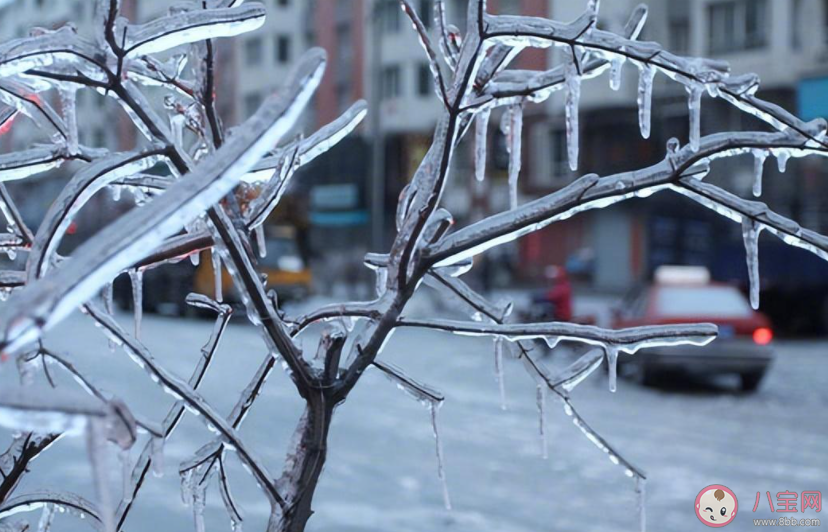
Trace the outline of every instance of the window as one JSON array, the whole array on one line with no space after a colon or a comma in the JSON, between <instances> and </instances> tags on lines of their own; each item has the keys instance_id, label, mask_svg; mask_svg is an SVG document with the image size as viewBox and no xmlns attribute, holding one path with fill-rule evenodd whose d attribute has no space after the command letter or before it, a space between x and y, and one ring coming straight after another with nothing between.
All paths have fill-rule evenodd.
<instances>
[{"instance_id":1,"label":"window","mask_svg":"<svg viewBox=\"0 0 828 532\"><path fill-rule=\"evenodd\" d=\"M420 0L418 14L424 25L426 29L430 29L432 24L433 14L433 9L432 0Z\"/></svg>"},{"instance_id":2,"label":"window","mask_svg":"<svg viewBox=\"0 0 828 532\"><path fill-rule=\"evenodd\" d=\"M80 21L84 20L85 12L85 7L86 3L81 0L74 2L73 12L75 19Z\"/></svg>"},{"instance_id":3,"label":"window","mask_svg":"<svg viewBox=\"0 0 828 532\"><path fill-rule=\"evenodd\" d=\"M505 15L522 15L521 0L500 0L498 8L498 14Z\"/></svg>"},{"instance_id":4,"label":"window","mask_svg":"<svg viewBox=\"0 0 828 532\"><path fill-rule=\"evenodd\" d=\"M823 37L825 42L828 43L828 1L823 1L823 19L822 21L823 25Z\"/></svg>"},{"instance_id":5,"label":"window","mask_svg":"<svg viewBox=\"0 0 828 532\"><path fill-rule=\"evenodd\" d=\"M428 63L422 63L418 66L417 75L417 94L420 96L429 96L432 94L433 80L432 74Z\"/></svg>"},{"instance_id":6,"label":"window","mask_svg":"<svg viewBox=\"0 0 828 532\"><path fill-rule=\"evenodd\" d=\"M244 112L246 117L250 117L252 115L257 111L261 104L262 100L262 96L258 93L250 93L244 97Z\"/></svg>"},{"instance_id":7,"label":"window","mask_svg":"<svg viewBox=\"0 0 828 532\"><path fill-rule=\"evenodd\" d=\"M690 45L689 41L690 37L690 28L688 19L676 19L669 22L669 33L670 51L677 54L685 54L689 51Z\"/></svg>"},{"instance_id":8,"label":"window","mask_svg":"<svg viewBox=\"0 0 828 532\"><path fill-rule=\"evenodd\" d=\"M105 130L101 128L96 128L93 132L93 147L106 148L107 146L107 139L108 135L107 135Z\"/></svg>"},{"instance_id":9,"label":"window","mask_svg":"<svg viewBox=\"0 0 828 532\"><path fill-rule=\"evenodd\" d=\"M393 0L382 0L378 7L379 24L383 33L395 33L399 31L401 25L400 20L401 14L401 10L397 1Z\"/></svg>"},{"instance_id":10,"label":"window","mask_svg":"<svg viewBox=\"0 0 828 532\"><path fill-rule=\"evenodd\" d=\"M694 286L661 286L656 293L656 306L658 314L665 317L698 316L707 316L725 318L738 318L749 317L752 311L744 296L735 288L727 286Z\"/></svg>"},{"instance_id":11,"label":"window","mask_svg":"<svg viewBox=\"0 0 828 532\"><path fill-rule=\"evenodd\" d=\"M708 13L709 17L709 47L711 53L727 53L733 51L753 49L767 45L767 0L731 0L710 5Z\"/></svg>"},{"instance_id":12,"label":"window","mask_svg":"<svg viewBox=\"0 0 828 532\"><path fill-rule=\"evenodd\" d=\"M257 38L248 39L245 44L245 60L247 65L261 65L263 52L261 38Z\"/></svg>"},{"instance_id":13,"label":"window","mask_svg":"<svg viewBox=\"0 0 828 532\"><path fill-rule=\"evenodd\" d=\"M553 129L550 134L551 147L552 177L554 181L571 174L568 159L567 140L565 129Z\"/></svg>"},{"instance_id":14,"label":"window","mask_svg":"<svg viewBox=\"0 0 828 532\"><path fill-rule=\"evenodd\" d=\"M291 53L290 44L291 44L289 36L285 35L277 35L275 42L275 49L274 54L277 63L284 64L289 62Z\"/></svg>"},{"instance_id":15,"label":"window","mask_svg":"<svg viewBox=\"0 0 828 532\"><path fill-rule=\"evenodd\" d=\"M384 67L382 71L381 82L381 93L383 100L400 96L401 88L401 71L399 65L391 65L393 66Z\"/></svg>"},{"instance_id":16,"label":"window","mask_svg":"<svg viewBox=\"0 0 828 532\"><path fill-rule=\"evenodd\" d=\"M793 0L791 15L791 24L790 28L791 40L791 47L796 50L800 49L802 44L800 32L802 12L802 0ZM828 13L825 17L828 18Z\"/></svg>"}]
</instances>

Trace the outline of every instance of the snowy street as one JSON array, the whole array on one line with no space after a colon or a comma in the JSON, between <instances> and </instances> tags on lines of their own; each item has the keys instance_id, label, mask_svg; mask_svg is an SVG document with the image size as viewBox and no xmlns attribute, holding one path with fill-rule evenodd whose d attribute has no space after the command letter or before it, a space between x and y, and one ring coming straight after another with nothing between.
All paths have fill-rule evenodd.
<instances>
[{"instance_id":1,"label":"snowy street","mask_svg":"<svg viewBox=\"0 0 828 532\"><path fill-rule=\"evenodd\" d=\"M507 412L500 409L490 340L407 329L396 332L383 358L405 369L410 376L443 392L447 398L438 416L453 511L444 510L428 410L397 389L376 370L369 371L333 421L328 461L317 495L309 529L316 531L632 531L638 528L633 481L580 433L551 396L548 404L549 460L541 459L535 386L518 361L506 359ZM752 517L772 517L764 492L827 490L828 370L824 360L828 341L781 341L776 344L777 360L757 394L743 396L732 382L694 383L670 382L669 389L650 389L622 378L614 395L607 390L606 375L599 369L573 392L573 402L585 419L625 457L647 473L647 514L649 530L700 530L692 506L699 489L711 484L723 484L738 494L740 513L728 530L753 530ZM100 387L120 396L146 416L159 421L173 402L120 351L112 354L89 318L75 314L46 337L46 346L63 346ZM146 479L156 485L140 492L126 529L147 530L163 522L162 530L187 530L193 517L180 501L177 465L213 436L189 413L165 449L165 477ZM291 384L281 371L275 371L240 432L276 476L301 408ZM228 414L237 396L229 390L241 390L266 353L256 329L239 320L233 320L201 391L223 413ZM142 336L158 359L186 379L212 327L212 320L184 320L145 315ZM94 500L87 459L69 459L70 453L85 456L84 438L65 438L36 461L17 494L43 486L48 479ZM233 455L228 462L231 487L245 512L244 530L263 530L269 504ZM211 485L207 503L207 530L225 530L229 523L217 489ZM113 447L111 459L113 497L120 498L121 467ZM58 530L87 530L82 520L58 515ZM76 386L59 368L49 369L62 386ZM1 381L18 378L12 364L6 363ZM563 355L545 361L555 367L572 361ZM316 351L311 336L304 345L306 354ZM121 323L131 328L131 314L120 314ZM752 510L757 491L763 496L756 514ZM798 517L823 517L810 510ZM36 523L38 513L23 515Z\"/></svg>"}]
</instances>

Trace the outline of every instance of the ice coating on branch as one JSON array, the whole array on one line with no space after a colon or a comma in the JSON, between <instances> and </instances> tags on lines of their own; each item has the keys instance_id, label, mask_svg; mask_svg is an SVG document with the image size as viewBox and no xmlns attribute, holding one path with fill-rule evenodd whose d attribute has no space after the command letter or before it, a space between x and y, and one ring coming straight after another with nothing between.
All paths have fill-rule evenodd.
<instances>
[{"instance_id":1,"label":"ice coating on branch","mask_svg":"<svg viewBox=\"0 0 828 532\"><path fill-rule=\"evenodd\" d=\"M639 82L637 98L639 119L639 124L642 137L646 139L650 138L652 97L653 83L656 71L649 63L643 63L639 65Z\"/></svg>"},{"instance_id":2,"label":"ice coating on branch","mask_svg":"<svg viewBox=\"0 0 828 532\"><path fill-rule=\"evenodd\" d=\"M433 435L435 439L436 454L438 466L438 477L441 483L444 503L446 509L450 510L452 509L445 472L443 450L438 425L437 414L441 403L432 401L429 405Z\"/></svg>"},{"instance_id":3,"label":"ice coating on branch","mask_svg":"<svg viewBox=\"0 0 828 532\"><path fill-rule=\"evenodd\" d=\"M67 133L66 144L69 154L76 154L78 151L78 134L76 104L76 87L67 86L59 91L61 100L62 111Z\"/></svg>"},{"instance_id":4,"label":"ice coating on branch","mask_svg":"<svg viewBox=\"0 0 828 532\"><path fill-rule=\"evenodd\" d=\"M689 96L688 101L690 127L689 134L689 143L692 151L697 152L699 149L701 122L701 100L703 92L703 86L694 83L686 87Z\"/></svg>"},{"instance_id":5,"label":"ice coating on branch","mask_svg":"<svg viewBox=\"0 0 828 532\"><path fill-rule=\"evenodd\" d=\"M153 437L150 444L151 454L151 462L152 474L157 478L163 477L164 471L164 456L165 438Z\"/></svg>"},{"instance_id":6,"label":"ice coating on branch","mask_svg":"<svg viewBox=\"0 0 828 532\"><path fill-rule=\"evenodd\" d=\"M224 460L221 456L219 459L219 483L220 494L226 510L230 518L231 528L232 532L242 532L242 525L244 517L239 506L236 502L230 490L224 465Z\"/></svg>"},{"instance_id":7,"label":"ice coating on branch","mask_svg":"<svg viewBox=\"0 0 828 532\"><path fill-rule=\"evenodd\" d=\"M132 483L132 466L133 466L129 449L122 449L118 456L121 465L122 487L122 500L128 503L132 501L133 494Z\"/></svg>"},{"instance_id":8,"label":"ice coating on branch","mask_svg":"<svg viewBox=\"0 0 828 532\"><path fill-rule=\"evenodd\" d=\"M258 250L259 258L266 258L267 252L265 237L264 225L258 225L254 230Z\"/></svg>"},{"instance_id":9,"label":"ice coating on branch","mask_svg":"<svg viewBox=\"0 0 828 532\"><path fill-rule=\"evenodd\" d=\"M618 91L621 86L622 74L623 66L627 59L622 55L618 54L613 56L610 63L610 86L613 91Z\"/></svg>"},{"instance_id":10,"label":"ice coating on branch","mask_svg":"<svg viewBox=\"0 0 828 532\"><path fill-rule=\"evenodd\" d=\"M508 175L510 206L511 209L516 209L518 205L518 179L521 168L522 150L523 108L522 102L511 107L511 111L508 115L510 119L508 151L509 153L509 162Z\"/></svg>"},{"instance_id":11,"label":"ice coating on branch","mask_svg":"<svg viewBox=\"0 0 828 532\"><path fill-rule=\"evenodd\" d=\"M746 251L746 257L750 286L750 302L753 309L758 311L759 305L760 284L759 271L758 240L763 227L754 220L748 217L744 217L742 221L742 228L744 243Z\"/></svg>"},{"instance_id":12,"label":"ice coating on branch","mask_svg":"<svg viewBox=\"0 0 828 532\"><path fill-rule=\"evenodd\" d=\"M760 197L762 194L762 184L764 164L767 157L767 152L764 150L753 149L752 152L754 156L753 176L754 178L752 188L753 197Z\"/></svg>"},{"instance_id":13,"label":"ice coating on branch","mask_svg":"<svg viewBox=\"0 0 828 532\"><path fill-rule=\"evenodd\" d=\"M195 532L205 532L205 523L204 514L206 503L206 484L200 483L194 483L193 496L191 505L193 513L195 529Z\"/></svg>"},{"instance_id":14,"label":"ice coating on branch","mask_svg":"<svg viewBox=\"0 0 828 532\"><path fill-rule=\"evenodd\" d=\"M0 155L0 181L9 181L22 179L45 172L58 167L64 163L66 158L60 147L37 147Z\"/></svg>"},{"instance_id":15,"label":"ice coating on branch","mask_svg":"<svg viewBox=\"0 0 828 532\"><path fill-rule=\"evenodd\" d=\"M256 3L249 3L236 8L225 8L187 11L162 17L141 25L129 25L126 34L125 51L129 57L137 57L163 51L181 45L213 38L234 36L257 29L265 22L265 7Z\"/></svg>"},{"instance_id":16,"label":"ice coating on branch","mask_svg":"<svg viewBox=\"0 0 828 532\"><path fill-rule=\"evenodd\" d=\"M49 532L52 524L56 509L55 505L51 504L45 504L43 507L40 519L38 523L38 532Z\"/></svg>"},{"instance_id":17,"label":"ice coating on branch","mask_svg":"<svg viewBox=\"0 0 828 532\"><path fill-rule=\"evenodd\" d=\"M603 363L604 357L604 351L601 349L593 349L583 355L557 375L553 379L557 386L562 388L567 392L571 392Z\"/></svg>"},{"instance_id":18,"label":"ice coating on branch","mask_svg":"<svg viewBox=\"0 0 828 532\"><path fill-rule=\"evenodd\" d=\"M87 449L92 469L92 473L98 508L98 513L103 525L104 532L115 532L114 514L112 504L112 497L109 484L109 463L104 422L100 419L94 419L87 425Z\"/></svg>"},{"instance_id":19,"label":"ice coating on branch","mask_svg":"<svg viewBox=\"0 0 828 532\"><path fill-rule=\"evenodd\" d=\"M635 488L637 503L637 507L639 522L639 532L646 532L646 480L639 475L635 475Z\"/></svg>"},{"instance_id":20,"label":"ice coating on branch","mask_svg":"<svg viewBox=\"0 0 828 532\"><path fill-rule=\"evenodd\" d=\"M475 156L474 160L475 166L475 176L478 182L482 182L485 176L487 153L487 140L488 126L490 115L490 109L486 108L477 113L475 121Z\"/></svg>"},{"instance_id":21,"label":"ice coating on branch","mask_svg":"<svg viewBox=\"0 0 828 532\"><path fill-rule=\"evenodd\" d=\"M0 308L0 346L8 352L13 352L37 338L42 332L60 321L81 304L91 298L116 274L132 266L167 238L176 234L188 223L224 197L255 164L295 123L321 78L325 61L324 52L317 50L306 53L292 73L284 88L267 99L255 114L245 122L244 132L229 138L218 150L201 160L188 174L186 179L177 180L162 194L140 209L133 209L104 228L74 251L82 259L67 261L46 282L40 280L28 284L25 291L15 294L17 303Z\"/></svg>"},{"instance_id":22,"label":"ice coating on branch","mask_svg":"<svg viewBox=\"0 0 828 532\"><path fill-rule=\"evenodd\" d=\"M211 257L214 281L214 299L219 302L223 302L223 294L222 290L223 286L222 273L222 263L220 255L215 248L211 253Z\"/></svg>"},{"instance_id":23,"label":"ice coating on branch","mask_svg":"<svg viewBox=\"0 0 828 532\"><path fill-rule=\"evenodd\" d=\"M537 384L536 391L536 401L539 418L539 433L541 441L541 451L543 459L548 459L548 442L546 422L546 396L547 392L545 383Z\"/></svg>"},{"instance_id":24,"label":"ice coating on branch","mask_svg":"<svg viewBox=\"0 0 828 532\"><path fill-rule=\"evenodd\" d=\"M566 119L567 150L569 166L572 171L578 170L579 146L579 104L581 88L581 77L578 69L577 58L573 55L567 55L567 60L564 67L565 71L564 75L567 92L566 93L565 111ZM573 48L572 54L576 53Z\"/></svg>"},{"instance_id":25,"label":"ice coating on branch","mask_svg":"<svg viewBox=\"0 0 828 532\"><path fill-rule=\"evenodd\" d=\"M500 399L501 410L507 410L503 364L503 349L504 351L503 339L498 337L494 339L494 363L496 383L498 384Z\"/></svg>"},{"instance_id":26,"label":"ice coating on branch","mask_svg":"<svg viewBox=\"0 0 828 532\"><path fill-rule=\"evenodd\" d=\"M608 344L605 349L608 366L608 372L609 388L610 392L615 392L617 385L617 361L619 354L618 348Z\"/></svg>"},{"instance_id":27,"label":"ice coating on branch","mask_svg":"<svg viewBox=\"0 0 828 532\"><path fill-rule=\"evenodd\" d=\"M84 395L79 395L57 390L51 390L46 393L31 386L18 389L5 389L0 392L0 425L14 431L23 431L41 434L52 434L63 433L70 436L82 435L90 418L103 418L106 414L101 404Z\"/></svg>"},{"instance_id":28,"label":"ice coating on branch","mask_svg":"<svg viewBox=\"0 0 828 532\"><path fill-rule=\"evenodd\" d=\"M136 339L140 339L140 334L142 322L143 310L143 271L139 269L134 269L129 271L129 275L132 288L134 319L134 332Z\"/></svg>"}]
</instances>

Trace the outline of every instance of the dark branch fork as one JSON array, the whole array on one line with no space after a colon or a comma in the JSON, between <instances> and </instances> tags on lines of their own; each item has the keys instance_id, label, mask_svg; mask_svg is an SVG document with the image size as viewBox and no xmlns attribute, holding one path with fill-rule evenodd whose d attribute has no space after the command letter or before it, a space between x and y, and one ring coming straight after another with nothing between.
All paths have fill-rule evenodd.
<instances>
[{"instance_id":1,"label":"dark branch fork","mask_svg":"<svg viewBox=\"0 0 828 532\"><path fill-rule=\"evenodd\" d=\"M750 76L730 77L727 64L681 57L637 40L646 19L646 8L637 7L620 36L597 28L597 1L579 19L567 24L536 18L487 14L485 0L469 0L465 36L448 23L443 0L433 3L437 45L410 0L400 0L428 59L441 109L431 145L399 203L397 235L388 254L366 256L366 264L377 272L379 291L374 301L330 304L297 317L286 317L262 281L249 236L277 206L297 169L320 155L355 128L366 112L362 101L309 137L283 142L319 81L326 61L320 51L306 53L283 88L232 135L227 134L216 110L216 39L252 30L264 21L264 7L232 0L200 0L147 24L134 25L122 18L118 0L98 0L96 44L65 28L0 45L0 103L0 128L5 128L19 111L60 139L53 145L0 156L0 207L11 227L0 239L1 249L29 251L26 270L0 272L0 289L16 291L0 312L0 345L2 352L56 361L99 401L111 401L64 355L42 347L26 355L28 346L72 311L80 307L176 400L160 427L138 420L159 442L170 437L189 408L219 434L179 467L193 481L194 507L214 476L233 524L244 519L230 492L225 461L231 448L251 471L271 503L269 530L304 531L327 454L328 435L335 408L344 401L367 369L373 366L433 409L445 396L377 358L395 328L419 327L508 341L540 389L560 401L579 429L640 483L647 476L624 458L576 412L568 392L611 356L661 344L703 344L715 337L715 328L704 324L612 330L558 323L509 323L510 305L493 305L457 277L470 267L473 255L584 211L664 190L680 193L739 222L771 233L828 259L828 239L768 209L763 203L745 200L703 180L714 160L746 153L828 156L824 121L805 122L754 95L759 81ZM621 59L663 73L695 94L704 89L768 123L775 132L720 133L699 138L697 145L669 145L665 159L645 169L608 176L586 175L550 195L453 231L453 218L441 205L455 150L476 119L478 127L496 107L518 112L526 102L541 102L556 90L572 90L573 70L578 80L593 78ZM96 299L120 272L152 268L212 248L226 265L245 302L248 319L258 327L268 352L228 416L222 416L197 392L228 324L230 307L193 294L187 302L217 313L213 332L188 381L167 370L138 339L126 333ZM282 360L305 407L281 476L273 477L237 432L275 366ZM114 153L77 145L77 131L66 108L60 116L46 103L26 94L44 90L43 85L60 90L92 88L118 101L150 144L136 152ZM27 433L7 450L12 467L0 470L0 516L27 508L61 504L88 513L108 527L107 510L69 494L12 495L31 462L61 436ZM97 233L66 259L56 252L71 220L94 193L109 187L138 187L152 191L150 201ZM71 160L86 163L62 192L37 231L28 229L2 181L25 178ZM479 321L404 318L406 305L423 280L455 295ZM587 350L565 371L554 375L530 353L529 338L583 343ZM507 68L524 47L562 47L570 56L568 64L537 73ZM137 460L112 526L121 531L153 464L153 444L148 442ZM320 337L317 358L305 356L295 338L322 321L332 324ZM162 86L172 98L162 117L141 92L138 82ZM244 205L236 193L243 178L258 181L259 197ZM167 164L175 178L161 179L140 174L159 160ZM162 63L152 55L185 44L190 52ZM358 338L341 320L361 321L363 336ZM183 76L185 58L193 63L194 81Z\"/></svg>"}]
</instances>

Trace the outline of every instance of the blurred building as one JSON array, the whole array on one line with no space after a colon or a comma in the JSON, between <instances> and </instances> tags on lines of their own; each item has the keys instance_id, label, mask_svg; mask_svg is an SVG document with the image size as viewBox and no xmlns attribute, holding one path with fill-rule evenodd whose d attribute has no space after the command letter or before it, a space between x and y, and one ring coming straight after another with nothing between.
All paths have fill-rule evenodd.
<instances>
[{"instance_id":1,"label":"blurred building","mask_svg":"<svg viewBox=\"0 0 828 532\"><path fill-rule=\"evenodd\" d=\"M825 93L828 83L828 3L805 0L649 0L649 18L640 39L657 41L673 53L726 60L735 74L756 72L763 82L758 96L777 103L807 120L828 115ZM597 288L623 290L650 274L660 263L701 264L710 267L718 277L745 279L744 254L738 226L668 191L645 200L632 200L608 209L583 214L524 238L521 242L521 275L537 279L547 264L565 264ZM688 139L687 93L682 86L657 75L653 98L652 134L649 140L640 138L636 99L638 68L627 62L620 91L611 91L606 74L583 83L580 110L580 164L577 175L594 172L604 176L653 164L664 157L666 140L676 136L684 146ZM786 173L780 174L773 156L765 162L763 200L780 213L796 218L804 226L824 232L828 227L825 163L817 158L790 161ZM563 102L565 93L556 93L545 105L545 120L524 132L531 159L530 171L521 177L524 192L530 198L556 190L577 177L568 169ZM722 101L704 96L702 103L702 134L733 130L769 130L767 125ZM749 197L753 174L753 157L749 155L715 163L709 179L744 197ZM620 32L638 0L602 2L598 26ZM552 2L551 17L570 21L582 13L584 2ZM560 55L553 55L550 66L560 61ZM765 253L763 264L775 261Z\"/></svg>"},{"instance_id":2,"label":"blurred building","mask_svg":"<svg viewBox=\"0 0 828 532\"><path fill-rule=\"evenodd\" d=\"M378 241L371 231L371 210L382 206L382 240L393 237L393 214L398 196L426 152L441 109L422 46L396 0L262 0L269 13L263 28L236 38L217 40L217 97L220 115L228 127L241 123L280 84L303 51L315 44L328 50L328 66L320 88L296 133L308 134L333 120L358 98L369 102L369 116L355 134L298 174L290 191L293 218L308 226L315 250L360 253ZM666 191L645 201L635 200L560 222L507 246L513 275L522 280L537 282L548 265L567 265L572 274L599 289L625 290L663 263L706 264L723 277L744 276L739 228ZM808 119L828 115L828 3L814 0L649 0L650 14L641 39L658 41L672 52L727 60L735 73L757 72L763 80L760 95ZM568 170L562 93L556 93L544 104L525 106L521 202L555 191L588 171L607 175L652 164L663 158L667 140L674 136L684 144L688 137L687 95L682 87L661 75L656 78L651 139L640 138L636 102L638 69L627 62L620 91L611 91L606 74L583 83L580 110L580 167L576 174ZM461 223L508 208L506 178L508 159L498 111L490 121L487 178L482 186L473 180L472 143L467 137L457 149L445 205ZM763 201L814 230L828 230L828 196L822 160L793 160L781 175L772 157L766 162ZM72 19L81 33L91 34L92 1L16 0L0 9L0 38L23 36L34 26L55 28ZM135 130L113 102L88 90L78 97L81 142L124 150L136 143ZM565 21L577 18L586 6L586 0L488 0L491 12L543 16ZM705 96L702 103L702 133L740 129L768 130L764 124L722 102ZM715 163L710 179L746 196L752 180L752 159L748 156ZM599 26L619 32L639 0L602 1ZM125 15L140 22L164 14L174 2L167 0L122 0ZM558 65L561 55L549 50L524 50L516 60L518 68L541 70ZM17 125L0 143L4 152L30 145L38 133ZM466 0L446 0L448 21L464 30ZM411 0L436 42L437 38L432 16L433 0ZM42 212L57 192L26 193Z\"/></svg>"}]
</instances>

